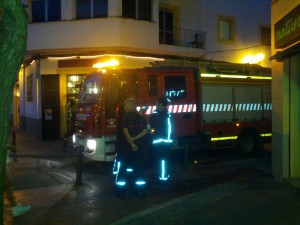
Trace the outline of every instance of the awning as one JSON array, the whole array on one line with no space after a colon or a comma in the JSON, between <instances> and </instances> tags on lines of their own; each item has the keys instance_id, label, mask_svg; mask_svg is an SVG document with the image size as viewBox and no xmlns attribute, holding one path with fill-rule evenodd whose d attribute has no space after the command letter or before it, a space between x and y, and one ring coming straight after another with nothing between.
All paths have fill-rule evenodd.
<instances>
[{"instance_id":1,"label":"awning","mask_svg":"<svg viewBox=\"0 0 300 225\"><path fill-rule=\"evenodd\" d=\"M298 42L298 43L282 51L279 51L274 55L269 58L271 60L275 60L281 62L285 59L295 55L300 54L300 42Z\"/></svg>"}]
</instances>

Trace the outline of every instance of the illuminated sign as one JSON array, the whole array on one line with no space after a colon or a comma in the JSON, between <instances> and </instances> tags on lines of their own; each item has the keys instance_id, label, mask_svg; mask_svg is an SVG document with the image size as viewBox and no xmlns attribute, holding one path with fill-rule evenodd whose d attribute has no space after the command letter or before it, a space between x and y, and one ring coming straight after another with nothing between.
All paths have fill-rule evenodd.
<instances>
[{"instance_id":1,"label":"illuminated sign","mask_svg":"<svg viewBox=\"0 0 300 225\"><path fill-rule=\"evenodd\" d=\"M284 48L300 40L300 5L296 7L285 16L279 21L275 24L275 49Z\"/></svg>"}]
</instances>

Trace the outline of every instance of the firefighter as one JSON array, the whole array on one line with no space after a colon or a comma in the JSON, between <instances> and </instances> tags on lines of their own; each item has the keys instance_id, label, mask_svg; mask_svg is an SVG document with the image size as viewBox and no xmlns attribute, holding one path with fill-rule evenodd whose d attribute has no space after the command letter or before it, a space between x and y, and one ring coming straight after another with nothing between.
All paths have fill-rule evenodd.
<instances>
[{"instance_id":1,"label":"firefighter","mask_svg":"<svg viewBox=\"0 0 300 225\"><path fill-rule=\"evenodd\" d=\"M115 148L116 155L113 166L113 175L117 175L119 171L120 166L120 162L118 159L118 155L120 151L122 151L123 144L125 139L121 125L122 120L123 116L125 113L124 105L124 101L127 99L132 99L134 102L135 100L134 96L130 94L125 94L128 96L124 98L118 106L117 117L117 121L116 125L117 129L116 141Z\"/></svg>"},{"instance_id":2,"label":"firefighter","mask_svg":"<svg viewBox=\"0 0 300 225\"><path fill-rule=\"evenodd\" d=\"M124 141L122 149L118 154L119 168L119 172L116 176L116 182L115 180L116 190L119 197L124 197L126 190L132 181L135 188L136 194L140 197L144 196L145 192L146 182L144 175L144 168L147 152L147 147L145 144L145 140L147 132L147 126L145 118L136 111L136 104L134 98L129 98L124 101L124 105L125 113L122 119L121 127L122 127L124 135Z\"/></svg>"},{"instance_id":3,"label":"firefighter","mask_svg":"<svg viewBox=\"0 0 300 225\"><path fill-rule=\"evenodd\" d=\"M168 100L164 97L159 97L157 100L156 108L153 112L150 118L150 124L152 131L153 135L152 144L152 148L156 156L156 160L158 160L159 176L158 176L160 181L163 182L167 181L169 179L168 162L168 155L169 155L173 140L172 139L172 126L171 113L167 110Z\"/></svg>"}]
</instances>

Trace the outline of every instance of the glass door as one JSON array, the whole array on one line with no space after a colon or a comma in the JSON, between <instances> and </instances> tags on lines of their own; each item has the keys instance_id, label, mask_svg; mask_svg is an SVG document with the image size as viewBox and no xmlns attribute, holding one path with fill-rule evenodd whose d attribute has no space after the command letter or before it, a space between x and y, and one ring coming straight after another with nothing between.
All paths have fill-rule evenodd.
<instances>
[{"instance_id":1,"label":"glass door","mask_svg":"<svg viewBox=\"0 0 300 225\"><path fill-rule=\"evenodd\" d=\"M79 101L79 93L83 86L83 84L85 80L85 75L79 74L75 75L67 75L67 108L66 112L67 126L67 134L71 134L74 130L74 112L75 108Z\"/></svg>"}]
</instances>

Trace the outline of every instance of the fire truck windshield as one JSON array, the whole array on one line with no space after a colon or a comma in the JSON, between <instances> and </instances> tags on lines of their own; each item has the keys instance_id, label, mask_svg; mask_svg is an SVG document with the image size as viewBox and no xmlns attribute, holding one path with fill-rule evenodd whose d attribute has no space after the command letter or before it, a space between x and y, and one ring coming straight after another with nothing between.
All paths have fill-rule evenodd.
<instances>
[{"instance_id":1,"label":"fire truck windshield","mask_svg":"<svg viewBox=\"0 0 300 225\"><path fill-rule=\"evenodd\" d=\"M89 78L85 81L83 89L80 94L80 103L86 104L88 103L92 104L97 102L96 101L100 98L99 97L101 90L101 86L99 77L94 76L94 77Z\"/></svg>"},{"instance_id":2,"label":"fire truck windshield","mask_svg":"<svg viewBox=\"0 0 300 225\"><path fill-rule=\"evenodd\" d=\"M105 105L106 103L105 110L106 110L105 115L109 118L115 118L116 116L116 110L123 102L128 96L131 96L138 97L138 91L137 93L138 87L137 76L133 74L123 74L119 73L121 74L111 76L109 80L105 86Z\"/></svg>"}]
</instances>

